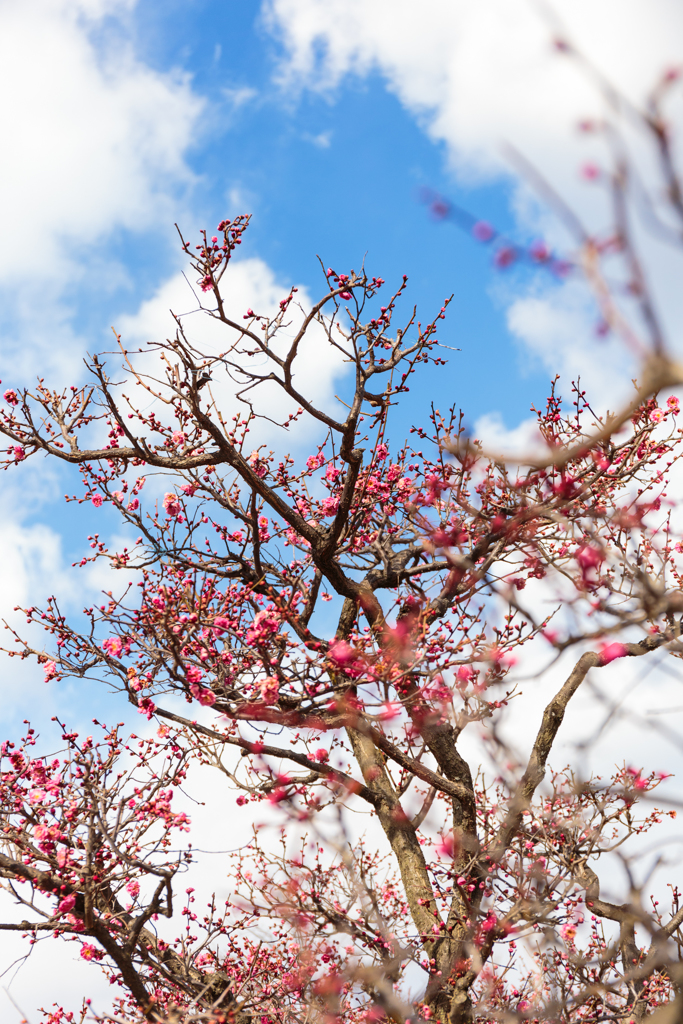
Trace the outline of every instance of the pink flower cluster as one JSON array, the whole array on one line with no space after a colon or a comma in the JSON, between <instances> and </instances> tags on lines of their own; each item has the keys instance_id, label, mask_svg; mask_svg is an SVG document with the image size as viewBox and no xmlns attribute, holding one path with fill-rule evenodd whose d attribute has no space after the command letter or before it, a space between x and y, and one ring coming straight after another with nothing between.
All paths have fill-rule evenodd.
<instances>
[{"instance_id":1,"label":"pink flower cluster","mask_svg":"<svg viewBox=\"0 0 683 1024\"><path fill-rule=\"evenodd\" d=\"M181 512L181 507L177 495L174 493L169 492L164 495L162 504L169 518L176 518L180 516Z\"/></svg>"},{"instance_id":2,"label":"pink flower cluster","mask_svg":"<svg viewBox=\"0 0 683 1024\"><path fill-rule=\"evenodd\" d=\"M280 620L274 608L271 607L260 611L254 617L253 623L246 633L246 641L250 644L257 644L265 642L278 631L280 624Z\"/></svg>"},{"instance_id":3,"label":"pink flower cluster","mask_svg":"<svg viewBox=\"0 0 683 1024\"><path fill-rule=\"evenodd\" d=\"M268 676L261 680L259 687L260 699L267 705L272 705L276 704L279 698L280 685L278 679L272 676Z\"/></svg>"},{"instance_id":4,"label":"pink flower cluster","mask_svg":"<svg viewBox=\"0 0 683 1024\"><path fill-rule=\"evenodd\" d=\"M119 658L123 649L123 641L118 637L112 637L103 641L102 646L103 650L112 657Z\"/></svg>"}]
</instances>

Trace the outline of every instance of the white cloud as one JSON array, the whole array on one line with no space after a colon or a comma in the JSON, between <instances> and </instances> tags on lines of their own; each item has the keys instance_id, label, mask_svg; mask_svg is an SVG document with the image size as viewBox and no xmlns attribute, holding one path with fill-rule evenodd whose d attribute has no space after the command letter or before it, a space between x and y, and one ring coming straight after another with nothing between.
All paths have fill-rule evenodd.
<instances>
[{"instance_id":1,"label":"white cloud","mask_svg":"<svg viewBox=\"0 0 683 1024\"><path fill-rule=\"evenodd\" d=\"M508 454L525 453L535 451L543 452L544 444L535 417L523 421L514 429L510 429L506 426L499 412L485 414L477 419L474 427L473 436L482 442L486 450Z\"/></svg>"},{"instance_id":2,"label":"white cloud","mask_svg":"<svg viewBox=\"0 0 683 1024\"><path fill-rule=\"evenodd\" d=\"M46 593L51 593L58 588L63 596L70 589L62 576L63 568L60 537L44 524L26 526L6 521L0 528L0 547L5 550L0 568L0 613L4 617L10 614L15 605L25 605L35 593L35 586L38 581Z\"/></svg>"},{"instance_id":3,"label":"white cloud","mask_svg":"<svg viewBox=\"0 0 683 1024\"><path fill-rule=\"evenodd\" d=\"M259 197L257 193L240 184L233 184L227 190L225 195L226 211L226 216L231 218L243 214L249 210L253 211L259 202Z\"/></svg>"},{"instance_id":4,"label":"white cloud","mask_svg":"<svg viewBox=\"0 0 683 1024\"><path fill-rule=\"evenodd\" d=\"M25 0L21 3L0 2L0 135L3 145L3 185L0 194L0 288L3 293L3 357L16 373L33 372L38 357L44 370L75 371L73 351L85 347L71 327L73 297L81 286L98 294L111 288L111 278L121 279L122 269L113 263L104 243L117 231L141 232L161 223L167 229L176 218L184 194L195 179L184 158L196 132L204 101L193 92L188 78L178 73L161 73L138 60L129 41L126 20L136 0Z\"/></svg>"},{"instance_id":5,"label":"white cloud","mask_svg":"<svg viewBox=\"0 0 683 1024\"><path fill-rule=\"evenodd\" d=\"M507 325L512 335L522 342L527 359L540 364L550 377L559 372L562 378L560 392L566 400L569 396L570 382L579 378L590 395L596 396L601 406L608 404L613 410L623 395L623 380L637 375L638 363L624 351L623 343L612 336L602 337L597 333L595 309L583 285L577 280L552 289L548 288L510 300L506 312Z\"/></svg>"},{"instance_id":6,"label":"white cloud","mask_svg":"<svg viewBox=\"0 0 683 1024\"><path fill-rule=\"evenodd\" d=\"M304 133L303 138L318 148L322 149L326 149L330 148L332 140L332 132L328 130L314 135L315 134Z\"/></svg>"},{"instance_id":7,"label":"white cloud","mask_svg":"<svg viewBox=\"0 0 683 1024\"><path fill-rule=\"evenodd\" d=\"M184 159L204 103L192 92L188 80L180 75L161 74L140 62L118 32L115 42L95 44L88 30L107 15L122 15L133 4L119 0L82 0L78 3L49 0L25 0L20 4L0 4L0 85L5 101L0 108L0 133L3 139L3 187L0 198L3 231L0 246L0 280L25 280L29 266L31 278L60 277L70 268L63 262L71 244L90 244L117 226L139 231L170 212L169 195L180 185L186 185L193 179Z\"/></svg>"},{"instance_id":8,"label":"white cloud","mask_svg":"<svg viewBox=\"0 0 683 1024\"><path fill-rule=\"evenodd\" d=\"M234 111L238 110L258 96L258 91L252 87L242 86L240 87L225 87L222 91L223 95Z\"/></svg>"}]
</instances>

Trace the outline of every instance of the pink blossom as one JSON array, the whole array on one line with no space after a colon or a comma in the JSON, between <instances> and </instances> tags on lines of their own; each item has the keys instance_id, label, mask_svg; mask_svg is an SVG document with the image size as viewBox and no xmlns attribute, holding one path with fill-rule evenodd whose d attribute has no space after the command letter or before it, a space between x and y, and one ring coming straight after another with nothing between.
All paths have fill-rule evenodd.
<instances>
[{"instance_id":1,"label":"pink blossom","mask_svg":"<svg viewBox=\"0 0 683 1024\"><path fill-rule=\"evenodd\" d=\"M102 644L102 647L105 652L111 656L117 658L121 655L123 646L121 639L118 637L107 638Z\"/></svg>"},{"instance_id":2,"label":"pink blossom","mask_svg":"<svg viewBox=\"0 0 683 1024\"><path fill-rule=\"evenodd\" d=\"M126 886L126 890L134 900L138 897L140 890L140 886L138 880L131 880Z\"/></svg>"},{"instance_id":3,"label":"pink blossom","mask_svg":"<svg viewBox=\"0 0 683 1024\"><path fill-rule=\"evenodd\" d=\"M637 769L634 767L630 766L626 769L626 773L632 777L632 784L635 789L642 791L647 790L650 784L648 779L642 777L642 769Z\"/></svg>"},{"instance_id":4,"label":"pink blossom","mask_svg":"<svg viewBox=\"0 0 683 1024\"><path fill-rule=\"evenodd\" d=\"M48 661L44 664L43 669L45 676L45 682L48 682L57 676L58 671L56 663L53 661Z\"/></svg>"},{"instance_id":5,"label":"pink blossom","mask_svg":"<svg viewBox=\"0 0 683 1024\"><path fill-rule=\"evenodd\" d=\"M169 517L176 517L180 514L181 508L176 494L169 492L164 495L163 502L163 506Z\"/></svg>"},{"instance_id":6,"label":"pink blossom","mask_svg":"<svg viewBox=\"0 0 683 1024\"><path fill-rule=\"evenodd\" d=\"M517 254L514 248L510 246L504 246L497 250L493 258L494 264L498 269L505 269L514 263L517 257Z\"/></svg>"},{"instance_id":7,"label":"pink blossom","mask_svg":"<svg viewBox=\"0 0 683 1024\"><path fill-rule=\"evenodd\" d=\"M94 946L90 944L84 943L81 947L80 953L81 957L89 961L102 959L103 953Z\"/></svg>"},{"instance_id":8,"label":"pink blossom","mask_svg":"<svg viewBox=\"0 0 683 1024\"><path fill-rule=\"evenodd\" d=\"M569 942L573 941L577 933L577 929L575 924L571 923L567 923L561 927L560 932L564 940Z\"/></svg>"},{"instance_id":9,"label":"pink blossom","mask_svg":"<svg viewBox=\"0 0 683 1024\"><path fill-rule=\"evenodd\" d=\"M339 509L339 498L336 496L329 496L320 503L319 512L322 517L328 517L335 516Z\"/></svg>"},{"instance_id":10,"label":"pink blossom","mask_svg":"<svg viewBox=\"0 0 683 1024\"><path fill-rule=\"evenodd\" d=\"M174 431L171 437L172 442L177 446L183 445L186 440L185 434L181 431Z\"/></svg>"},{"instance_id":11,"label":"pink blossom","mask_svg":"<svg viewBox=\"0 0 683 1024\"><path fill-rule=\"evenodd\" d=\"M94 494L92 498L92 504L97 508L101 507L103 502L102 496L98 494Z\"/></svg>"},{"instance_id":12,"label":"pink blossom","mask_svg":"<svg viewBox=\"0 0 683 1024\"><path fill-rule=\"evenodd\" d=\"M399 499L405 501L409 500L410 496L414 490L413 485L413 480L408 477L402 477L398 482L397 487Z\"/></svg>"},{"instance_id":13,"label":"pink blossom","mask_svg":"<svg viewBox=\"0 0 683 1024\"><path fill-rule=\"evenodd\" d=\"M252 468L258 477L262 478L266 475L267 469L267 463L261 459L260 455L258 450L253 450L249 457L249 462Z\"/></svg>"},{"instance_id":14,"label":"pink blossom","mask_svg":"<svg viewBox=\"0 0 683 1024\"><path fill-rule=\"evenodd\" d=\"M25 449L21 446L15 446L13 449L13 453L16 461L23 461L26 456Z\"/></svg>"},{"instance_id":15,"label":"pink blossom","mask_svg":"<svg viewBox=\"0 0 683 1024\"><path fill-rule=\"evenodd\" d=\"M476 240L484 243L490 241L494 236L495 232L492 226L488 223L484 221L477 221L472 228L472 234Z\"/></svg>"},{"instance_id":16,"label":"pink blossom","mask_svg":"<svg viewBox=\"0 0 683 1024\"><path fill-rule=\"evenodd\" d=\"M436 851L440 857L447 858L453 858L455 850L455 844L453 834L447 834L436 847Z\"/></svg>"},{"instance_id":17,"label":"pink blossom","mask_svg":"<svg viewBox=\"0 0 683 1024\"><path fill-rule=\"evenodd\" d=\"M265 704L270 705L277 703L279 696L279 680L275 677L270 676L264 678L259 685L260 696Z\"/></svg>"},{"instance_id":18,"label":"pink blossom","mask_svg":"<svg viewBox=\"0 0 683 1024\"><path fill-rule=\"evenodd\" d=\"M213 623L214 633L217 636L230 628L230 620L223 616L216 616Z\"/></svg>"},{"instance_id":19,"label":"pink blossom","mask_svg":"<svg viewBox=\"0 0 683 1024\"><path fill-rule=\"evenodd\" d=\"M388 701L383 703L382 708L379 714L379 718L383 721L391 721L400 716L400 704L392 703Z\"/></svg>"},{"instance_id":20,"label":"pink blossom","mask_svg":"<svg viewBox=\"0 0 683 1024\"><path fill-rule=\"evenodd\" d=\"M327 762L329 759L329 755L328 751L324 748L320 748L315 751L315 760L319 762Z\"/></svg>"},{"instance_id":21,"label":"pink blossom","mask_svg":"<svg viewBox=\"0 0 683 1024\"><path fill-rule=\"evenodd\" d=\"M189 683L200 683L203 678L203 671L199 668L195 666L191 666L186 669L186 678Z\"/></svg>"},{"instance_id":22,"label":"pink blossom","mask_svg":"<svg viewBox=\"0 0 683 1024\"><path fill-rule=\"evenodd\" d=\"M615 642L604 645L601 649L600 653L601 657L601 663L605 665L616 659L626 656L628 653L628 648L623 644L618 642Z\"/></svg>"},{"instance_id":23,"label":"pink blossom","mask_svg":"<svg viewBox=\"0 0 683 1024\"><path fill-rule=\"evenodd\" d=\"M287 791L280 786L269 793L268 798L269 803L276 805L287 799L288 795Z\"/></svg>"},{"instance_id":24,"label":"pink blossom","mask_svg":"<svg viewBox=\"0 0 683 1024\"><path fill-rule=\"evenodd\" d=\"M592 163L585 163L581 169L581 175L585 180L594 181L600 177L601 172L599 167Z\"/></svg>"},{"instance_id":25,"label":"pink blossom","mask_svg":"<svg viewBox=\"0 0 683 1024\"><path fill-rule=\"evenodd\" d=\"M549 259L550 253L546 244L542 241L536 241L531 246L529 251L532 258L538 262L543 262Z\"/></svg>"},{"instance_id":26,"label":"pink blossom","mask_svg":"<svg viewBox=\"0 0 683 1024\"><path fill-rule=\"evenodd\" d=\"M659 423L664 419L666 415L662 409L656 406L650 413L649 419L654 423Z\"/></svg>"},{"instance_id":27,"label":"pink blossom","mask_svg":"<svg viewBox=\"0 0 683 1024\"><path fill-rule=\"evenodd\" d=\"M268 637L277 632L279 625L279 620L273 608L262 610L256 614L252 626L247 630L246 637L248 643L255 643L264 642Z\"/></svg>"},{"instance_id":28,"label":"pink blossom","mask_svg":"<svg viewBox=\"0 0 683 1024\"><path fill-rule=\"evenodd\" d=\"M452 695L441 674L437 674L428 684L423 687L422 692L425 699L443 703L447 703L452 699Z\"/></svg>"},{"instance_id":29,"label":"pink blossom","mask_svg":"<svg viewBox=\"0 0 683 1024\"><path fill-rule=\"evenodd\" d=\"M193 697L203 706L212 706L216 701L216 696L212 690L200 686L195 683L190 686L190 691Z\"/></svg>"},{"instance_id":30,"label":"pink blossom","mask_svg":"<svg viewBox=\"0 0 683 1024\"><path fill-rule=\"evenodd\" d=\"M15 390L9 389L4 392L4 397L7 403L13 406L17 405L19 400Z\"/></svg>"},{"instance_id":31,"label":"pink blossom","mask_svg":"<svg viewBox=\"0 0 683 1024\"><path fill-rule=\"evenodd\" d=\"M680 411L680 406L679 399L674 396L670 396L667 400L667 405L669 409L673 414L673 415L677 415Z\"/></svg>"},{"instance_id":32,"label":"pink blossom","mask_svg":"<svg viewBox=\"0 0 683 1024\"><path fill-rule=\"evenodd\" d=\"M59 903L57 908L59 913L67 913L73 909L76 903L76 898L74 894L70 894L62 899Z\"/></svg>"},{"instance_id":33,"label":"pink blossom","mask_svg":"<svg viewBox=\"0 0 683 1024\"><path fill-rule=\"evenodd\" d=\"M458 687L462 687L465 686L471 682L475 674L474 668L470 665L463 665L459 667L456 678Z\"/></svg>"},{"instance_id":34,"label":"pink blossom","mask_svg":"<svg viewBox=\"0 0 683 1024\"><path fill-rule=\"evenodd\" d=\"M357 656L355 649L345 641L337 641L330 645L329 652L329 657L341 667L346 667L354 662Z\"/></svg>"},{"instance_id":35,"label":"pink blossom","mask_svg":"<svg viewBox=\"0 0 683 1024\"><path fill-rule=\"evenodd\" d=\"M603 553L597 548L590 545L582 545L575 554L576 559L584 573L589 569L598 567L604 559Z\"/></svg>"},{"instance_id":36,"label":"pink blossom","mask_svg":"<svg viewBox=\"0 0 683 1024\"><path fill-rule=\"evenodd\" d=\"M139 507L139 502L137 498L133 498L128 504L127 507L128 511L136 511Z\"/></svg>"},{"instance_id":37,"label":"pink blossom","mask_svg":"<svg viewBox=\"0 0 683 1024\"><path fill-rule=\"evenodd\" d=\"M150 721L156 709L155 705L149 697L143 697L138 703L138 712L145 715Z\"/></svg>"}]
</instances>

